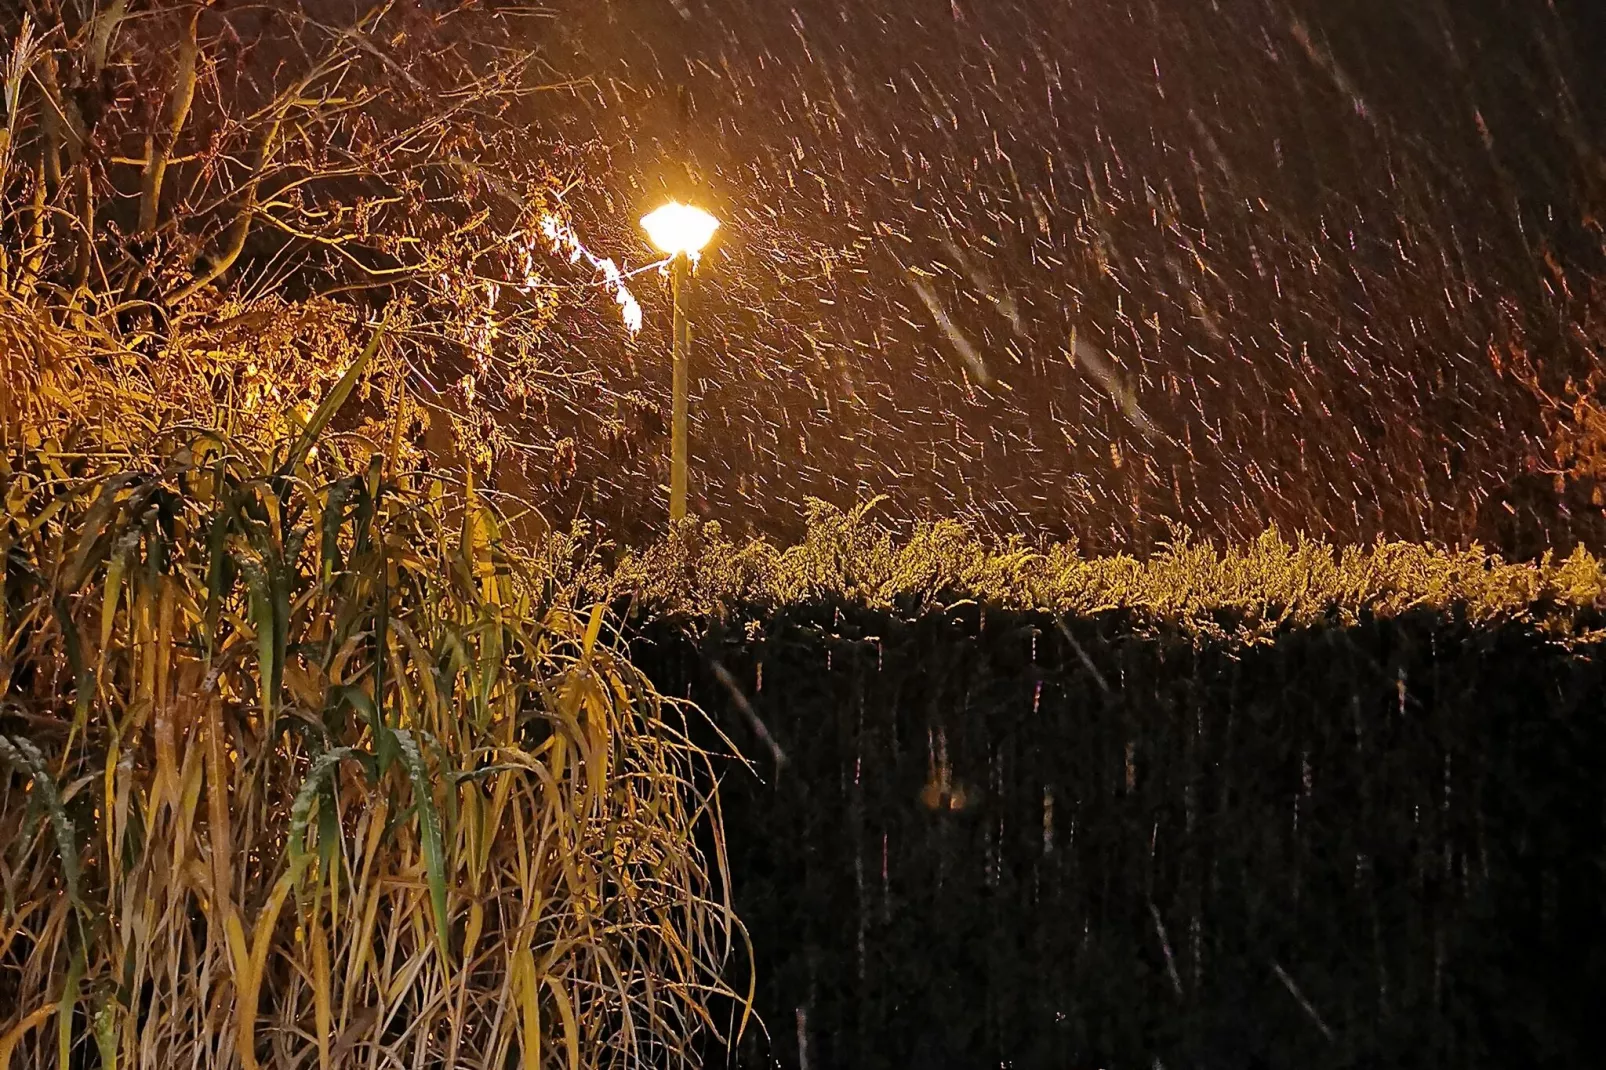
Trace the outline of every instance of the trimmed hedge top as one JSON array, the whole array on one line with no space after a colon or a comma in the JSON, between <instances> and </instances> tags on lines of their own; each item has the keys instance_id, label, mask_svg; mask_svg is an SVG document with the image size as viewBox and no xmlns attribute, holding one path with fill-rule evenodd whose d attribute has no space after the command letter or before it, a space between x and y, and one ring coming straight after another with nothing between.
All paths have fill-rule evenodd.
<instances>
[{"instance_id":1,"label":"trimmed hedge top","mask_svg":"<svg viewBox=\"0 0 1606 1070\"><path fill-rule=\"evenodd\" d=\"M1323 622L1340 624L1427 608L1477 621L1528 621L1562 637L1581 638L1601 627L1606 600L1606 565L1580 545L1561 561L1549 553L1536 563L1508 563L1476 546L1461 550L1399 542L1338 548L1319 540L1269 531L1247 545L1222 550L1179 529L1173 542L1147 560L1128 556L1084 557L1074 544L1034 544L1020 538L990 539L954 521L923 522L900 530L873 517L874 500L848 512L813 502L804 541L784 549L761 539L739 544L724 536L718 523L688 523L669 538L643 550L622 552L610 565L580 551L582 535L555 537L547 549L556 574L584 591L615 599L633 599L639 617L731 618L759 624L783 609L824 603L888 610L912 617L966 603L1075 616L1126 613L1138 624L1249 638L1270 634L1285 626Z\"/></svg>"}]
</instances>

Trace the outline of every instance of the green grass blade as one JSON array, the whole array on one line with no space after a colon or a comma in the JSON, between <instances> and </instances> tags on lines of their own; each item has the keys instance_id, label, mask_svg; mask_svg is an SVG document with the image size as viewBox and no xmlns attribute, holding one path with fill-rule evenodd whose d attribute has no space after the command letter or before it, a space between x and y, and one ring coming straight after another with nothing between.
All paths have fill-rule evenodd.
<instances>
[{"instance_id":1,"label":"green grass blade","mask_svg":"<svg viewBox=\"0 0 1606 1070\"><path fill-rule=\"evenodd\" d=\"M345 404L356 385L362 378L378 350L386 328L381 324L375 331L363 352L330 391L315 411L278 470L277 475L283 477L293 472L302 464L311 448L333 418Z\"/></svg>"},{"instance_id":2,"label":"green grass blade","mask_svg":"<svg viewBox=\"0 0 1606 1070\"><path fill-rule=\"evenodd\" d=\"M115 999L108 995L99 1000L93 1019L93 1032L100 1055L102 1070L116 1070L118 1049L117 1038L117 1005Z\"/></svg>"},{"instance_id":3,"label":"green grass blade","mask_svg":"<svg viewBox=\"0 0 1606 1070\"><path fill-rule=\"evenodd\" d=\"M81 895L81 865L78 853L74 826L63 805L57 783L50 773L41 753L31 741L17 736L0 736L0 757L28 774L51 823L56 839L70 903L81 911L84 905Z\"/></svg>"},{"instance_id":4,"label":"green grass blade","mask_svg":"<svg viewBox=\"0 0 1606 1070\"><path fill-rule=\"evenodd\" d=\"M353 747L339 747L323 753L315 759L292 804L288 847L291 867L299 879L300 869L306 865L306 831L310 823L311 808L314 800L318 798L324 781L331 776L340 762L350 760L357 761L367 769L372 760L372 755Z\"/></svg>"},{"instance_id":5,"label":"green grass blade","mask_svg":"<svg viewBox=\"0 0 1606 1070\"><path fill-rule=\"evenodd\" d=\"M444 850L438 813L433 797L428 771L417 741L412 732L397 730L395 734L401 758L412 783L415 807L419 820L430 895L435 920L436 938L444 969L449 963L448 924Z\"/></svg>"},{"instance_id":6,"label":"green grass blade","mask_svg":"<svg viewBox=\"0 0 1606 1070\"><path fill-rule=\"evenodd\" d=\"M110 548L110 539L107 527L121 503L121 492L139 477L128 472L109 478L101 483L99 495L79 524L80 533L74 554L63 578L63 587L72 592L82 585Z\"/></svg>"},{"instance_id":7,"label":"green grass blade","mask_svg":"<svg viewBox=\"0 0 1606 1070\"><path fill-rule=\"evenodd\" d=\"M72 1021L80 994L80 987L85 965L83 949L75 946L57 1009L58 1028L57 1035L58 1070L69 1070L73 1038Z\"/></svg>"}]
</instances>

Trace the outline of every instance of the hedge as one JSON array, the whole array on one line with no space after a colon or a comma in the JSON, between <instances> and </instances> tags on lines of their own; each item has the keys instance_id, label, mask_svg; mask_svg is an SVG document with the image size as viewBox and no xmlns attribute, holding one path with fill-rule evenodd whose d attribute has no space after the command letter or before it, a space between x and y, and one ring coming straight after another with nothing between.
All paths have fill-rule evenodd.
<instances>
[{"instance_id":1,"label":"hedge","mask_svg":"<svg viewBox=\"0 0 1606 1070\"><path fill-rule=\"evenodd\" d=\"M1345 551L1272 533L1249 547L1222 551L1183 539L1151 560L1080 558L1073 548L990 542L947 523L894 532L864 515L819 511L801 546L735 545L704 528L576 579L634 600L633 658L665 692L695 698L746 757L721 787L736 906L757 953L757 1001L770 1035L749 1034L737 1063L794 1067L1101 1067L1578 1066L1588 1061L1606 968L1602 904L1606 838L1600 564L1588 552L1516 566L1478 552L1393 544Z\"/></svg>"}]
</instances>

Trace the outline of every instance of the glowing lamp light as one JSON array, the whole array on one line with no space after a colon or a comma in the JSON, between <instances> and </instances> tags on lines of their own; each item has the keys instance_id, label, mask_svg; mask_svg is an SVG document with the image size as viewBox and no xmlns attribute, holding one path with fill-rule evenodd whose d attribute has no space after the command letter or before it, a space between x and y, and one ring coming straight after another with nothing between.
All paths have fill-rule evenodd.
<instances>
[{"instance_id":1,"label":"glowing lamp light","mask_svg":"<svg viewBox=\"0 0 1606 1070\"><path fill-rule=\"evenodd\" d=\"M719 226L718 219L696 207L672 201L642 218L640 222L653 245L660 251L670 256L677 256L683 253L692 258L697 257Z\"/></svg>"}]
</instances>

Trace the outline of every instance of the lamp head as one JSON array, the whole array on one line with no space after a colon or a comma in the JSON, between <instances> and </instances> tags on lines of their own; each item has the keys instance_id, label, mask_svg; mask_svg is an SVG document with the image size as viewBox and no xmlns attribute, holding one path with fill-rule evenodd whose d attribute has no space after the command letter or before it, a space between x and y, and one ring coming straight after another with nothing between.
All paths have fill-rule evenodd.
<instances>
[{"instance_id":1,"label":"lamp head","mask_svg":"<svg viewBox=\"0 0 1606 1070\"><path fill-rule=\"evenodd\" d=\"M671 201L641 219L641 223L653 245L660 251L672 257L682 253L695 258L706 245L719 225L718 220L708 213L689 205Z\"/></svg>"}]
</instances>

